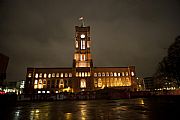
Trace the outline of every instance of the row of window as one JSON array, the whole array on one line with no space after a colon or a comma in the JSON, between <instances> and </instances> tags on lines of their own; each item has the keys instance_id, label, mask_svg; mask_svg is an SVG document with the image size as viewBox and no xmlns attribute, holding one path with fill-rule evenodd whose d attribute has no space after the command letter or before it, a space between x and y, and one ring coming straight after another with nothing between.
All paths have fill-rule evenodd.
<instances>
[{"instance_id":1,"label":"row of window","mask_svg":"<svg viewBox=\"0 0 180 120\"><path fill-rule=\"evenodd\" d=\"M34 89L50 88L68 88L69 85L68 80L62 80L64 79L49 81L51 80L42 79L38 79L40 80L35 79L34 84Z\"/></svg>"},{"instance_id":2,"label":"row of window","mask_svg":"<svg viewBox=\"0 0 180 120\"><path fill-rule=\"evenodd\" d=\"M34 77L37 78L45 78L58 77L72 77L72 73L51 73L53 74L49 73L48 74L46 73L35 73L35 76ZM33 75L32 73L29 73L28 76L30 78L34 76Z\"/></svg>"},{"instance_id":3,"label":"row of window","mask_svg":"<svg viewBox=\"0 0 180 120\"><path fill-rule=\"evenodd\" d=\"M101 88L106 87L111 87L126 86L131 86L131 82L129 78L127 77L125 78L120 79L122 78L109 78L111 79L107 78L106 79L104 78L105 79L97 78L99 79L94 79L94 86L97 87Z\"/></svg>"},{"instance_id":4,"label":"row of window","mask_svg":"<svg viewBox=\"0 0 180 120\"><path fill-rule=\"evenodd\" d=\"M115 76L113 77L122 76L129 76L129 73L128 72L124 72L120 73L119 71L119 73L115 72L114 73L112 72L108 73L110 72L105 72L107 73L103 72L102 73L100 72L96 73L94 73L94 77L108 76ZM131 73L132 77L134 74Z\"/></svg>"},{"instance_id":5,"label":"row of window","mask_svg":"<svg viewBox=\"0 0 180 120\"><path fill-rule=\"evenodd\" d=\"M86 41L85 40L81 40L80 45L81 50L82 49L86 49ZM90 48L90 41L87 41L87 48ZM76 48L78 48L79 47L78 42L77 40L75 43Z\"/></svg>"},{"instance_id":6,"label":"row of window","mask_svg":"<svg viewBox=\"0 0 180 120\"><path fill-rule=\"evenodd\" d=\"M38 78L49 78L53 77L51 78L58 77L72 77L72 73L51 73L53 74L49 73L48 74L46 73L35 73L35 76L33 77ZM99 73L94 73L94 77L99 77L103 76L101 77L110 76L115 76L113 77L121 76L129 76L129 73L128 72L124 72L120 73L119 71L119 73L115 72L109 72L111 73L107 72L106 73L104 72L97 72ZM88 77L90 76L90 72L76 72L76 77ZM28 76L30 78L34 75L31 73L29 73ZM134 76L134 72L131 72L131 76Z\"/></svg>"},{"instance_id":7,"label":"row of window","mask_svg":"<svg viewBox=\"0 0 180 120\"><path fill-rule=\"evenodd\" d=\"M76 77L90 77L90 72L76 72Z\"/></svg>"}]
</instances>

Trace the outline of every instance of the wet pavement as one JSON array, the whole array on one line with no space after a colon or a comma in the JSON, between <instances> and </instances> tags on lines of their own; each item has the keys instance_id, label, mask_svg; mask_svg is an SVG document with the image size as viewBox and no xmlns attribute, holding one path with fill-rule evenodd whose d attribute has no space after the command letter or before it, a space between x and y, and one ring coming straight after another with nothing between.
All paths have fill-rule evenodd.
<instances>
[{"instance_id":1,"label":"wet pavement","mask_svg":"<svg viewBox=\"0 0 180 120\"><path fill-rule=\"evenodd\" d=\"M18 102L15 106L7 107L1 107L0 118L2 120L156 120L175 119L179 117L178 113L179 105L178 101L159 99L141 98L137 98L139 99L130 99L108 100L99 100L71 101L64 101L42 102Z\"/></svg>"}]
</instances>

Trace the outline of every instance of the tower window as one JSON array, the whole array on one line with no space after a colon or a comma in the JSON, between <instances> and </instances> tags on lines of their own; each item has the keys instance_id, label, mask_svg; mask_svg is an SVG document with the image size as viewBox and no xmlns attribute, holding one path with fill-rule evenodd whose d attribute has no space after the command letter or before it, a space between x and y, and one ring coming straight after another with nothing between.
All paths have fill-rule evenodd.
<instances>
[{"instance_id":1,"label":"tower window","mask_svg":"<svg viewBox=\"0 0 180 120\"><path fill-rule=\"evenodd\" d=\"M81 49L85 49L85 40L81 40Z\"/></svg>"},{"instance_id":2,"label":"tower window","mask_svg":"<svg viewBox=\"0 0 180 120\"><path fill-rule=\"evenodd\" d=\"M85 54L81 54L80 56L80 60L83 61L87 60L86 59L86 58Z\"/></svg>"},{"instance_id":3,"label":"tower window","mask_svg":"<svg viewBox=\"0 0 180 120\"><path fill-rule=\"evenodd\" d=\"M90 41L87 41L87 48L90 48Z\"/></svg>"},{"instance_id":4,"label":"tower window","mask_svg":"<svg viewBox=\"0 0 180 120\"><path fill-rule=\"evenodd\" d=\"M76 41L75 44L76 48L78 48L78 41Z\"/></svg>"}]
</instances>

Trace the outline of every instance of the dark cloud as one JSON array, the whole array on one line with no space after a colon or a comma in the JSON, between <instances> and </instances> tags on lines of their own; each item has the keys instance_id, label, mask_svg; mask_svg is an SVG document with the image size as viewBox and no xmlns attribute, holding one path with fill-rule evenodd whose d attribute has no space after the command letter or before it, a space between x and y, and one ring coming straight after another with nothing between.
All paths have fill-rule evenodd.
<instances>
[{"instance_id":1,"label":"dark cloud","mask_svg":"<svg viewBox=\"0 0 180 120\"><path fill-rule=\"evenodd\" d=\"M85 17L85 24L91 26L92 45L92 53L95 66L124 66L135 65L138 75L143 77L147 76L151 76L154 72L158 63L166 54L168 46L173 42L175 37L179 35L180 27L180 18L179 14L180 10L180 2L177 0L104 0L90 0L92 1L78 0L73 1L67 0L30 0L32 1L24 0L1 0L0 7L0 51L10 57L10 61L8 67L8 80L14 80L25 79L26 67L71 67L72 65L74 42L74 26L79 24L78 17L83 16Z\"/></svg>"}]
</instances>

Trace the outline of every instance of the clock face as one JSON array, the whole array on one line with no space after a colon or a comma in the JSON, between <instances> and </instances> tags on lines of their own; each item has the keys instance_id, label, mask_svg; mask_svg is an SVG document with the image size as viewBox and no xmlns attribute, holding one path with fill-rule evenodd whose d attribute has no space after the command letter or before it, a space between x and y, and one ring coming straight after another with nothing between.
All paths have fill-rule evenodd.
<instances>
[{"instance_id":1,"label":"clock face","mask_svg":"<svg viewBox=\"0 0 180 120\"><path fill-rule=\"evenodd\" d=\"M82 33L80 37L82 38L85 38L85 35L83 34Z\"/></svg>"}]
</instances>

